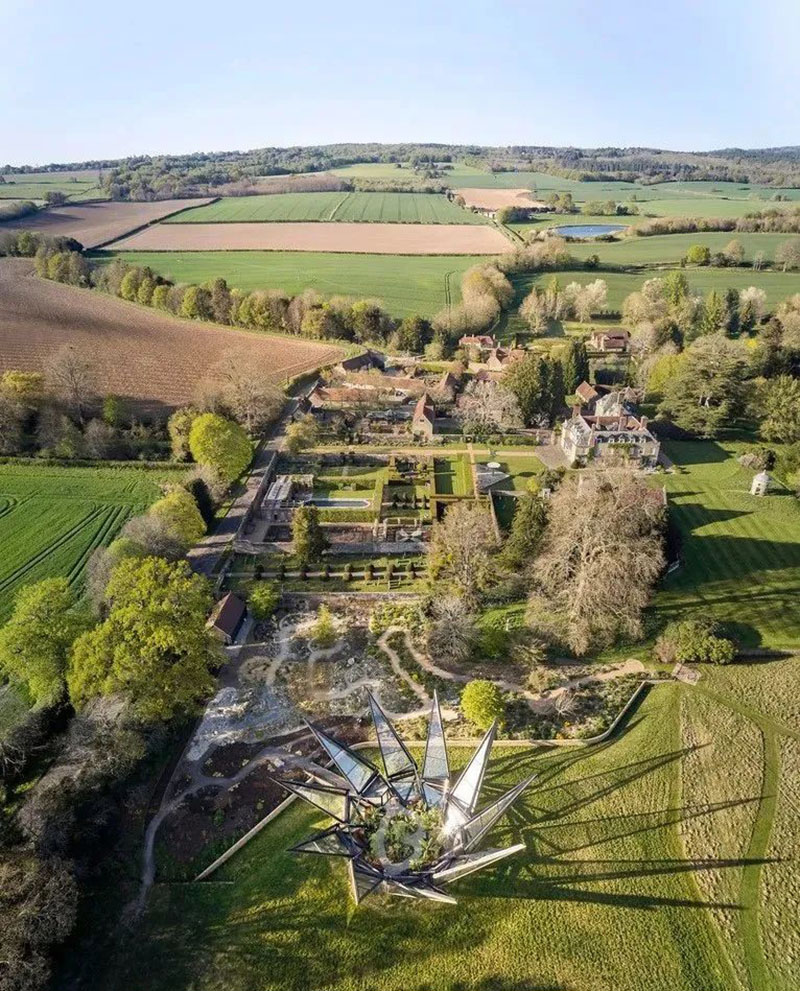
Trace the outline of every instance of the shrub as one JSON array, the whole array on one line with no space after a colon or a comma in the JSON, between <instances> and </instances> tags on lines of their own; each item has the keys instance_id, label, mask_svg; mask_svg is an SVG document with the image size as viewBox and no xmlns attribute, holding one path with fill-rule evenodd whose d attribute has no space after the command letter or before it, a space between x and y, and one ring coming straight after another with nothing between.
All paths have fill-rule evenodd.
<instances>
[{"instance_id":1,"label":"shrub","mask_svg":"<svg viewBox=\"0 0 800 991\"><path fill-rule=\"evenodd\" d=\"M269 618L274 612L277 607L280 597L280 592L274 584L266 581L260 581L254 583L251 587L248 600L250 611L256 620L263 621Z\"/></svg>"},{"instance_id":2,"label":"shrub","mask_svg":"<svg viewBox=\"0 0 800 991\"><path fill-rule=\"evenodd\" d=\"M332 616L328 607L324 604L319 606L317 613L317 618L312 628L310 640L317 648L329 648L336 642L336 632Z\"/></svg>"},{"instance_id":3,"label":"shrub","mask_svg":"<svg viewBox=\"0 0 800 991\"><path fill-rule=\"evenodd\" d=\"M686 662L725 664L732 662L736 655L735 644L729 639L719 635L718 627L714 620L703 618L691 618L670 623L658 639L655 646L655 652L658 659L664 663Z\"/></svg>"},{"instance_id":4,"label":"shrub","mask_svg":"<svg viewBox=\"0 0 800 991\"><path fill-rule=\"evenodd\" d=\"M461 695L461 708L465 717L481 729L486 730L491 726L495 719L500 720L504 713L505 707L502 693L495 683L485 680L473 680L467 684Z\"/></svg>"}]
</instances>

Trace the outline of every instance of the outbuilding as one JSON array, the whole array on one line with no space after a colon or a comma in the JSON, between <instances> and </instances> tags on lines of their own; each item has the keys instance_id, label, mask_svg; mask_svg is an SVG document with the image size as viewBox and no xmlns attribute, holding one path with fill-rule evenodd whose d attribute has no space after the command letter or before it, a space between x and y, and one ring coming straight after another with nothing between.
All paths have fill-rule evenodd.
<instances>
[{"instance_id":1,"label":"outbuilding","mask_svg":"<svg viewBox=\"0 0 800 991\"><path fill-rule=\"evenodd\" d=\"M227 646L233 644L240 630L246 614L246 605L238 596L229 592L216 604L206 624L206 628L211 630L218 639Z\"/></svg>"}]
</instances>

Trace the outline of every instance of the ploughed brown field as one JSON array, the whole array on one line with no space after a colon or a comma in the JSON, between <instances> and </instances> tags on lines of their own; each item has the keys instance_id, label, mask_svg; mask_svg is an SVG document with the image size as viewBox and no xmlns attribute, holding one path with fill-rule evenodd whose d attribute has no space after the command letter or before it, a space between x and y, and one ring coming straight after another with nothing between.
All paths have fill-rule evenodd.
<instances>
[{"instance_id":1,"label":"ploughed brown field","mask_svg":"<svg viewBox=\"0 0 800 991\"><path fill-rule=\"evenodd\" d=\"M506 206L516 206L524 208L531 208L546 209L548 205L543 202L532 198L531 192L526 189L494 189L472 188L461 188L456 191L458 195L464 197L466 207L475 207L481 209L496 210Z\"/></svg>"},{"instance_id":2,"label":"ploughed brown field","mask_svg":"<svg viewBox=\"0 0 800 991\"><path fill-rule=\"evenodd\" d=\"M406 224L383 223L267 222L153 225L114 244L114 250L158 251L261 250L425 255L429 254L464 255L497 254L511 249L511 243L500 231L488 225Z\"/></svg>"},{"instance_id":3,"label":"ploughed brown field","mask_svg":"<svg viewBox=\"0 0 800 991\"><path fill-rule=\"evenodd\" d=\"M50 236L63 236L75 238L86 248L94 248L119 238L133 230L186 208L207 204L211 199L198 199L167 200L155 202L106 202L69 205L40 212L35 215L0 224L0 231L11 229L35 230Z\"/></svg>"},{"instance_id":4,"label":"ploughed brown field","mask_svg":"<svg viewBox=\"0 0 800 991\"><path fill-rule=\"evenodd\" d=\"M306 370L335 361L343 354L342 349L325 344L268 335L184 320L123 301L96 290L77 289L36 277L29 261L22 259L0 259L0 372L8 370L40 371L46 359L64 344L74 345L93 365L99 393L120 395L142 410L176 406L189 401L208 368L231 351L245 351L268 364L272 381L279 383Z\"/></svg>"}]
</instances>

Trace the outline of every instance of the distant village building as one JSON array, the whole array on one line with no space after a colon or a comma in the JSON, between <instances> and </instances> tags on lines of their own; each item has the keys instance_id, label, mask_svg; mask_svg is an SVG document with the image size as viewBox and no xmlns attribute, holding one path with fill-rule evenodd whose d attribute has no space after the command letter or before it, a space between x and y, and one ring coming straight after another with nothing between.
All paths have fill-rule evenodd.
<instances>
[{"instance_id":1,"label":"distant village building","mask_svg":"<svg viewBox=\"0 0 800 991\"><path fill-rule=\"evenodd\" d=\"M589 341L589 348L604 353L626 353L629 347L630 335L628 331L620 330L612 331L596 331L591 334Z\"/></svg>"},{"instance_id":2,"label":"distant village building","mask_svg":"<svg viewBox=\"0 0 800 991\"><path fill-rule=\"evenodd\" d=\"M609 451L623 453L643 467L656 465L660 450L660 443L648 429L646 416L637 417L624 412L613 416L603 416L584 414L576 407L571 418L564 421L561 436L561 447L571 464L584 464L592 457L601 457Z\"/></svg>"},{"instance_id":3,"label":"distant village building","mask_svg":"<svg viewBox=\"0 0 800 991\"><path fill-rule=\"evenodd\" d=\"M411 429L412 434L416 437L432 438L435 432L435 408L428 394L424 393L419 399L415 406L412 418Z\"/></svg>"},{"instance_id":4,"label":"distant village building","mask_svg":"<svg viewBox=\"0 0 800 991\"><path fill-rule=\"evenodd\" d=\"M487 335L465 335L460 338L457 345L462 348L474 347L481 349L493 349L497 347L497 343L493 336Z\"/></svg>"},{"instance_id":5,"label":"distant village building","mask_svg":"<svg viewBox=\"0 0 800 991\"><path fill-rule=\"evenodd\" d=\"M523 359L526 355L526 350L518 348L505 348L499 347L491 350L484 363L488 371L504 371L512 364Z\"/></svg>"},{"instance_id":6,"label":"distant village building","mask_svg":"<svg viewBox=\"0 0 800 991\"><path fill-rule=\"evenodd\" d=\"M246 615L246 607L244 602L237 596L230 591L216 604L205 626L224 644L229 646L234 643Z\"/></svg>"},{"instance_id":7,"label":"distant village building","mask_svg":"<svg viewBox=\"0 0 800 991\"><path fill-rule=\"evenodd\" d=\"M453 401L460 387L460 379L454 375L449 371L445 371L436 386L436 393L441 396L444 401L449 402Z\"/></svg>"},{"instance_id":8,"label":"distant village building","mask_svg":"<svg viewBox=\"0 0 800 991\"><path fill-rule=\"evenodd\" d=\"M754 476L751 486L751 494L755 496L765 496L768 492L771 481L769 474L765 471L762 471Z\"/></svg>"}]
</instances>

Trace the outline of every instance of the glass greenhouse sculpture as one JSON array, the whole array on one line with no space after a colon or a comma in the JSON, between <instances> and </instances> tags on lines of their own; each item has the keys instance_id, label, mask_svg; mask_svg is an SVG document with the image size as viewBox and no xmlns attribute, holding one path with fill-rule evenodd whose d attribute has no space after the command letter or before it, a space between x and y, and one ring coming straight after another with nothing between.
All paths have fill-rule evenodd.
<instances>
[{"instance_id":1,"label":"glass greenhouse sculpture","mask_svg":"<svg viewBox=\"0 0 800 991\"><path fill-rule=\"evenodd\" d=\"M331 770L312 764L309 782L279 779L282 786L332 817L336 824L293 847L292 852L345 858L352 895L356 903L371 893L423 898L455 904L455 899L443 891L441 887L525 849L524 842L498 849L478 850L481 841L536 776L525 779L495 801L478 811L479 796L497 727L494 723L451 786L449 762L438 697L434 693L422 766L418 766L376 699L368 694L383 769L311 723L307 724L332 762Z\"/></svg>"}]
</instances>

